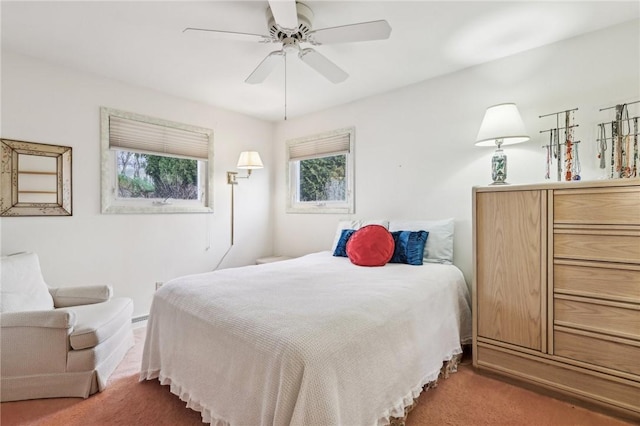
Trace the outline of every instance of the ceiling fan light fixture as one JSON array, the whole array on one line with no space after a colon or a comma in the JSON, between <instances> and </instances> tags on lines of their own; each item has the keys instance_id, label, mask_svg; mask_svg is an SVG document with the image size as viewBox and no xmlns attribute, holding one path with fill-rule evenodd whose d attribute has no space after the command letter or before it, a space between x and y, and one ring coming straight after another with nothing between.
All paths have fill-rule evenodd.
<instances>
[{"instance_id":1,"label":"ceiling fan light fixture","mask_svg":"<svg viewBox=\"0 0 640 426\"><path fill-rule=\"evenodd\" d=\"M282 40L283 44L283 46L282 50L283 50L285 54L292 53L297 53L300 51L300 47L298 41L294 38L288 37Z\"/></svg>"}]
</instances>

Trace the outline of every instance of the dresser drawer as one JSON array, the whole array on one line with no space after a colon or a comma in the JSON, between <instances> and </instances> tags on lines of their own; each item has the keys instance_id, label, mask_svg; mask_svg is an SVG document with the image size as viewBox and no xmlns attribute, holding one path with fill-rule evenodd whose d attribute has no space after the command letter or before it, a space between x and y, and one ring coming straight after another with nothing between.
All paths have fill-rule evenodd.
<instances>
[{"instance_id":1,"label":"dresser drawer","mask_svg":"<svg viewBox=\"0 0 640 426\"><path fill-rule=\"evenodd\" d=\"M554 291L558 293L592 297L629 302L640 303L640 266L622 265L616 268L615 265L584 262L568 262L556 261L554 265Z\"/></svg>"},{"instance_id":2,"label":"dresser drawer","mask_svg":"<svg viewBox=\"0 0 640 426\"><path fill-rule=\"evenodd\" d=\"M571 298L562 298L556 295L554 299L554 324L589 331L603 333L625 338L640 340L640 305L616 303L615 306L578 300Z\"/></svg>"},{"instance_id":3,"label":"dresser drawer","mask_svg":"<svg viewBox=\"0 0 640 426\"><path fill-rule=\"evenodd\" d=\"M620 339L616 339L617 341L601 339L596 336L591 336L556 330L554 333L554 355L569 358L604 367L640 376L640 342L626 341Z\"/></svg>"},{"instance_id":4,"label":"dresser drawer","mask_svg":"<svg viewBox=\"0 0 640 426\"><path fill-rule=\"evenodd\" d=\"M586 230L556 230L554 234L554 242L553 246L555 258L616 262L640 264L640 231L616 231L596 230L592 231Z\"/></svg>"},{"instance_id":5,"label":"dresser drawer","mask_svg":"<svg viewBox=\"0 0 640 426\"><path fill-rule=\"evenodd\" d=\"M554 223L590 224L599 225L605 224L612 225L640 225L640 210L638 206L640 202L640 186L632 186L624 188L602 188L554 190Z\"/></svg>"},{"instance_id":6,"label":"dresser drawer","mask_svg":"<svg viewBox=\"0 0 640 426\"><path fill-rule=\"evenodd\" d=\"M478 344L477 351L478 360L477 367L484 369L562 391L569 392L572 396L598 402L608 407L619 407L625 409L627 414L631 414L635 420L640 419L640 403L638 396L640 389L640 384L636 381L626 379L612 380L601 374L582 368L567 368L566 364L543 358L532 357L499 348L494 348Z\"/></svg>"}]
</instances>

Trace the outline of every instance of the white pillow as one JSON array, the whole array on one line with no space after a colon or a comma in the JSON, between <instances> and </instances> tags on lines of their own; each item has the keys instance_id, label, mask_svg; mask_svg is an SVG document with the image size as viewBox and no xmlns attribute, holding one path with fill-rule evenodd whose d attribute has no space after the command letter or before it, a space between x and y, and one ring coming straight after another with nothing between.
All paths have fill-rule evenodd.
<instances>
[{"instance_id":1,"label":"white pillow","mask_svg":"<svg viewBox=\"0 0 640 426\"><path fill-rule=\"evenodd\" d=\"M41 310L50 310L54 308L54 303L42 276L38 256L34 253L23 253L14 255L0 257L1 288L0 291L0 312L28 311Z\"/></svg>"},{"instance_id":2,"label":"white pillow","mask_svg":"<svg viewBox=\"0 0 640 426\"><path fill-rule=\"evenodd\" d=\"M400 220L393 220L389 222L389 232L400 231L417 231L421 230L428 231L429 233L425 247L423 261L429 263L434 263L453 264L453 258L454 218L450 218L439 220L424 220L420 221Z\"/></svg>"},{"instance_id":3,"label":"white pillow","mask_svg":"<svg viewBox=\"0 0 640 426\"><path fill-rule=\"evenodd\" d=\"M352 220L344 220L339 222L336 231L332 245L331 251L334 252L340 238L343 229L352 229L356 230L368 225L380 225L388 229L389 227L389 221L380 219L374 220L368 220L354 219Z\"/></svg>"}]
</instances>

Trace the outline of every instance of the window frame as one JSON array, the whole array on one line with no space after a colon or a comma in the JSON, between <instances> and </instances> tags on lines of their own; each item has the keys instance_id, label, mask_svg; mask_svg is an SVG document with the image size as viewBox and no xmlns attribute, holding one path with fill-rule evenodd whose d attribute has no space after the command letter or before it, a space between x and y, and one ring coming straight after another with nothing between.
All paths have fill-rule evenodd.
<instances>
[{"instance_id":1,"label":"window frame","mask_svg":"<svg viewBox=\"0 0 640 426\"><path fill-rule=\"evenodd\" d=\"M175 122L105 107L101 107L101 212L107 214L116 214L139 213L143 214L156 213L213 213L213 183L214 179L213 156L213 130ZM117 180L117 168L116 149L110 148L109 121L111 116L145 123L202 134L207 137L207 160L198 160L198 174L199 180L204 177L203 187L198 200L171 200L169 204L158 198L130 199L118 197ZM144 153L155 155L162 155L175 158L185 158L178 155L166 155L162 153L150 151ZM125 149L117 149L121 151L130 151ZM204 172L199 169L204 167ZM134 149L129 152L136 152Z\"/></svg>"},{"instance_id":2,"label":"window frame","mask_svg":"<svg viewBox=\"0 0 640 426\"><path fill-rule=\"evenodd\" d=\"M355 208L355 127L349 127L326 132L314 135L288 140L286 146L286 172L287 200L286 213L307 213L330 214L354 214ZM345 172L346 186L346 202L302 202L298 201L299 189L299 181L296 176L299 176L299 162L305 159L299 160L291 159L291 147L299 144L325 140L346 135L348 135L349 141L349 149L347 153L341 152L327 152L315 158L329 157L341 154L346 154L346 168Z\"/></svg>"}]
</instances>

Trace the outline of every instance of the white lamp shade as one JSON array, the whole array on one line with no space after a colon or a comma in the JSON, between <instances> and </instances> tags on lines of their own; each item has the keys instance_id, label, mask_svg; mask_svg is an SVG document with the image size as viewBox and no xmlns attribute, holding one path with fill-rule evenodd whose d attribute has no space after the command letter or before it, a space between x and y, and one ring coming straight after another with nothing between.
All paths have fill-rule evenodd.
<instances>
[{"instance_id":1,"label":"white lamp shade","mask_svg":"<svg viewBox=\"0 0 640 426\"><path fill-rule=\"evenodd\" d=\"M262 161L258 152L254 151L245 151L241 153L237 165L237 169L260 169L264 167Z\"/></svg>"},{"instance_id":2,"label":"white lamp shade","mask_svg":"<svg viewBox=\"0 0 640 426\"><path fill-rule=\"evenodd\" d=\"M476 139L475 145L482 146L492 146L496 145L496 140L502 140L502 145L509 145L527 141L531 138L527 134L524 124L516 106L514 103L504 103L487 108Z\"/></svg>"}]
</instances>

